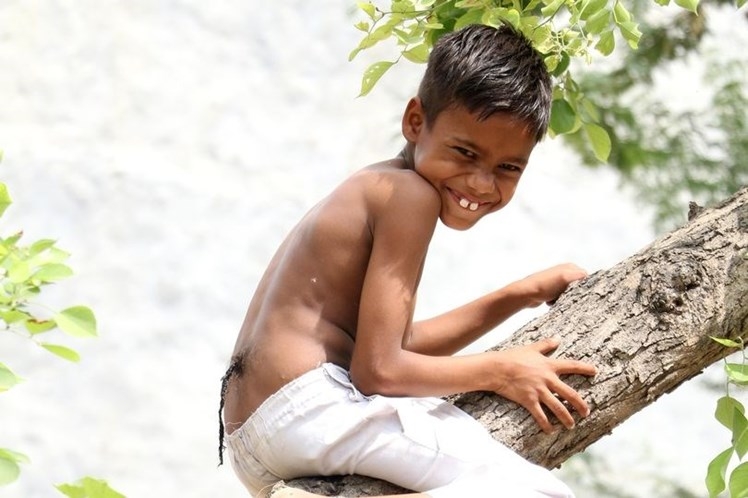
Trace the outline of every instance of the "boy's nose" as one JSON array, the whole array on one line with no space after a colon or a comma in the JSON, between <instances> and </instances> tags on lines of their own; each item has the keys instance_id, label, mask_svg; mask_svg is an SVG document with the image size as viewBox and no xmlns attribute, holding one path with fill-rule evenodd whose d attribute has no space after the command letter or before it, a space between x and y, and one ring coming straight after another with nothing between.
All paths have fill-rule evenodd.
<instances>
[{"instance_id":1,"label":"boy's nose","mask_svg":"<svg viewBox=\"0 0 748 498\"><path fill-rule=\"evenodd\" d=\"M486 172L476 172L469 177L467 181L468 187L473 190L477 194L486 194L493 193L495 190L494 176Z\"/></svg>"}]
</instances>

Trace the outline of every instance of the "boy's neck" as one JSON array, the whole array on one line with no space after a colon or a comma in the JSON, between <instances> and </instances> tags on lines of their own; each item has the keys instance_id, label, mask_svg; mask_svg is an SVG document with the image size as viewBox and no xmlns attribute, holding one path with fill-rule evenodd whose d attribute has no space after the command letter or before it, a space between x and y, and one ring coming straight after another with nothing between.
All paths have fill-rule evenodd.
<instances>
[{"instance_id":1,"label":"boy's neck","mask_svg":"<svg viewBox=\"0 0 748 498\"><path fill-rule=\"evenodd\" d=\"M404 161L406 169L415 170L414 163L413 155L414 151L413 143L408 142L397 156Z\"/></svg>"}]
</instances>

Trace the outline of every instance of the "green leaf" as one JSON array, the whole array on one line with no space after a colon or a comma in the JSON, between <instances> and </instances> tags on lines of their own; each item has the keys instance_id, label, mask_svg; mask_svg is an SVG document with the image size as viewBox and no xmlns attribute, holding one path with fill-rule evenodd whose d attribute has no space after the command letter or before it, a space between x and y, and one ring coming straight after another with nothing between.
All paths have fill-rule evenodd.
<instances>
[{"instance_id":1,"label":"green leaf","mask_svg":"<svg viewBox=\"0 0 748 498\"><path fill-rule=\"evenodd\" d=\"M41 266L47 264L57 264L62 263L70 257L70 253L56 247L49 247L35 254L29 258L28 262L30 266L35 267Z\"/></svg>"},{"instance_id":2,"label":"green leaf","mask_svg":"<svg viewBox=\"0 0 748 498\"><path fill-rule=\"evenodd\" d=\"M396 28L393 29L393 33L396 37L399 43L406 46L415 45L422 43L424 43L424 30L419 24L410 25L408 32L402 29Z\"/></svg>"},{"instance_id":3,"label":"green leaf","mask_svg":"<svg viewBox=\"0 0 748 498\"><path fill-rule=\"evenodd\" d=\"M501 8L501 19L507 24L519 30L521 27L521 17L520 12L515 9L511 8Z\"/></svg>"},{"instance_id":4,"label":"green leaf","mask_svg":"<svg viewBox=\"0 0 748 498\"><path fill-rule=\"evenodd\" d=\"M715 412L715 419L732 432L734 425L735 411L744 414L745 410L742 404L737 400L729 396L722 396L717 402L717 406Z\"/></svg>"},{"instance_id":5,"label":"green leaf","mask_svg":"<svg viewBox=\"0 0 748 498\"><path fill-rule=\"evenodd\" d=\"M353 59L360 51L369 48L386 39L392 36L394 28L400 21L401 17L398 15L392 15L386 23L378 27L364 37L359 44L349 55L349 61Z\"/></svg>"},{"instance_id":6,"label":"green leaf","mask_svg":"<svg viewBox=\"0 0 748 498\"><path fill-rule=\"evenodd\" d=\"M28 460L26 456L11 450L0 448L0 486L6 485L16 480L21 472L18 463L24 463Z\"/></svg>"},{"instance_id":7,"label":"green leaf","mask_svg":"<svg viewBox=\"0 0 748 498\"><path fill-rule=\"evenodd\" d=\"M8 247L13 247L23 235L23 231L20 231L15 234L3 240L4 244Z\"/></svg>"},{"instance_id":8,"label":"green leaf","mask_svg":"<svg viewBox=\"0 0 748 498\"><path fill-rule=\"evenodd\" d=\"M0 363L0 392L6 391L22 381L23 380L14 373L4 364Z\"/></svg>"},{"instance_id":9,"label":"green leaf","mask_svg":"<svg viewBox=\"0 0 748 498\"><path fill-rule=\"evenodd\" d=\"M570 62L570 56L566 51L562 51L559 55L559 59L557 63L555 68L553 69L552 74L557 77L564 73L568 69Z\"/></svg>"},{"instance_id":10,"label":"green leaf","mask_svg":"<svg viewBox=\"0 0 748 498\"><path fill-rule=\"evenodd\" d=\"M575 111L565 99L561 98L562 99L555 99L552 103L550 122L550 126L554 133L559 134L567 133L573 130L575 126L577 117Z\"/></svg>"},{"instance_id":11,"label":"green leaf","mask_svg":"<svg viewBox=\"0 0 748 498\"><path fill-rule=\"evenodd\" d=\"M11 309L4 312L0 312L0 318L7 324L11 324L16 323L20 321L28 320L32 316L27 313L16 309Z\"/></svg>"},{"instance_id":12,"label":"green leaf","mask_svg":"<svg viewBox=\"0 0 748 498\"><path fill-rule=\"evenodd\" d=\"M405 13L409 13L414 11L414 6L412 0L393 0L391 6L392 12Z\"/></svg>"},{"instance_id":13,"label":"green leaf","mask_svg":"<svg viewBox=\"0 0 748 498\"><path fill-rule=\"evenodd\" d=\"M481 8L475 8L468 11L457 19L453 28L456 31L466 26L474 24L478 24L482 23L482 17L484 13L485 9Z\"/></svg>"},{"instance_id":14,"label":"green leaf","mask_svg":"<svg viewBox=\"0 0 748 498\"><path fill-rule=\"evenodd\" d=\"M727 347L738 348L742 348L742 344L733 340L725 338L719 338L711 336L709 336L709 338L718 343L722 345Z\"/></svg>"},{"instance_id":15,"label":"green leaf","mask_svg":"<svg viewBox=\"0 0 748 498\"><path fill-rule=\"evenodd\" d=\"M607 0L583 0L582 4L582 8L580 12L580 17L583 21L587 19L602 9L607 5Z\"/></svg>"},{"instance_id":16,"label":"green leaf","mask_svg":"<svg viewBox=\"0 0 748 498\"><path fill-rule=\"evenodd\" d=\"M588 99L583 99L581 102L583 111L584 109L585 115L589 118L587 121L597 122L600 118L600 114L598 109L594 103Z\"/></svg>"},{"instance_id":17,"label":"green leaf","mask_svg":"<svg viewBox=\"0 0 748 498\"><path fill-rule=\"evenodd\" d=\"M45 349L59 357L72 362L76 363L80 361L80 355L75 351L65 346L46 343L39 344Z\"/></svg>"},{"instance_id":18,"label":"green leaf","mask_svg":"<svg viewBox=\"0 0 748 498\"><path fill-rule=\"evenodd\" d=\"M380 61L382 62L377 62L369 66L364 73L362 81L360 96L367 95L382 76L394 63L390 61Z\"/></svg>"},{"instance_id":19,"label":"green leaf","mask_svg":"<svg viewBox=\"0 0 748 498\"><path fill-rule=\"evenodd\" d=\"M89 308L82 306L75 306L66 309L56 314L53 318L61 330L71 336L81 338L97 336L96 327L96 322L94 314Z\"/></svg>"},{"instance_id":20,"label":"green leaf","mask_svg":"<svg viewBox=\"0 0 748 498\"><path fill-rule=\"evenodd\" d=\"M430 30L440 30L444 28L444 26L442 23L438 22L427 21L427 22L423 24L423 27Z\"/></svg>"},{"instance_id":21,"label":"green leaf","mask_svg":"<svg viewBox=\"0 0 748 498\"><path fill-rule=\"evenodd\" d=\"M739 385L748 385L748 365L743 364L739 363L726 363L724 368L729 379L732 382Z\"/></svg>"},{"instance_id":22,"label":"green leaf","mask_svg":"<svg viewBox=\"0 0 748 498\"><path fill-rule=\"evenodd\" d=\"M38 254L52 247L56 242L55 240L51 239L42 239L33 243L29 248L29 254L34 255Z\"/></svg>"},{"instance_id":23,"label":"green leaf","mask_svg":"<svg viewBox=\"0 0 748 498\"><path fill-rule=\"evenodd\" d=\"M594 34L598 34L602 33L605 29L609 27L610 23L611 13L610 9L605 8L600 10L590 17L585 23L585 27L588 32Z\"/></svg>"},{"instance_id":24,"label":"green leaf","mask_svg":"<svg viewBox=\"0 0 748 498\"><path fill-rule=\"evenodd\" d=\"M552 0L545 5L541 10L542 17L552 17L564 3L566 0Z\"/></svg>"},{"instance_id":25,"label":"green leaf","mask_svg":"<svg viewBox=\"0 0 748 498\"><path fill-rule=\"evenodd\" d=\"M734 409L733 427L732 432L732 441L735 451L740 459L742 460L743 456L748 452L748 419L746 419L745 415Z\"/></svg>"},{"instance_id":26,"label":"green leaf","mask_svg":"<svg viewBox=\"0 0 748 498\"><path fill-rule=\"evenodd\" d=\"M6 485L15 481L18 477L20 473L20 468L16 462L0 457L0 486Z\"/></svg>"},{"instance_id":27,"label":"green leaf","mask_svg":"<svg viewBox=\"0 0 748 498\"><path fill-rule=\"evenodd\" d=\"M629 45L633 49L638 49L638 43L641 37L642 33L638 28L638 24L631 22L621 22L623 23L618 23L620 32Z\"/></svg>"},{"instance_id":28,"label":"green leaf","mask_svg":"<svg viewBox=\"0 0 748 498\"><path fill-rule=\"evenodd\" d=\"M615 21L618 23L628 22L631 21L631 15L625 7L620 1L616 1L613 12Z\"/></svg>"},{"instance_id":29,"label":"green leaf","mask_svg":"<svg viewBox=\"0 0 748 498\"><path fill-rule=\"evenodd\" d=\"M73 275L72 269L66 265L58 263L50 263L42 266L33 274L33 278L37 279L44 282L51 282L63 279Z\"/></svg>"},{"instance_id":30,"label":"green leaf","mask_svg":"<svg viewBox=\"0 0 748 498\"><path fill-rule=\"evenodd\" d=\"M369 16L372 20L376 20L376 7L370 2L358 2L357 4L359 8Z\"/></svg>"},{"instance_id":31,"label":"green leaf","mask_svg":"<svg viewBox=\"0 0 748 498\"><path fill-rule=\"evenodd\" d=\"M544 59L545 64L548 71L552 74L554 73L561 59L560 55L556 53L556 54L547 55Z\"/></svg>"},{"instance_id":32,"label":"green leaf","mask_svg":"<svg viewBox=\"0 0 748 498\"><path fill-rule=\"evenodd\" d=\"M423 63L427 62L429 54L429 48L428 44L424 42L408 50L402 52L402 55L407 59L415 63Z\"/></svg>"},{"instance_id":33,"label":"green leaf","mask_svg":"<svg viewBox=\"0 0 748 498\"><path fill-rule=\"evenodd\" d=\"M728 486L730 493L730 498L744 498L748 497L748 462L744 462L739 465L731 472Z\"/></svg>"},{"instance_id":34,"label":"green leaf","mask_svg":"<svg viewBox=\"0 0 748 498\"><path fill-rule=\"evenodd\" d=\"M470 9L474 7L479 7L483 5L483 0L459 0L455 2L455 8L466 9ZM433 4L435 0L432 0L427 3ZM423 1L419 2L424 5Z\"/></svg>"},{"instance_id":35,"label":"green leaf","mask_svg":"<svg viewBox=\"0 0 748 498\"><path fill-rule=\"evenodd\" d=\"M611 140L606 130L597 124L591 123L585 123L583 126L596 158L602 162L606 162L609 156L611 149Z\"/></svg>"},{"instance_id":36,"label":"green leaf","mask_svg":"<svg viewBox=\"0 0 748 498\"><path fill-rule=\"evenodd\" d=\"M106 481L89 477L85 477L72 484L60 484L55 486L59 491L70 498L125 498L125 496L114 490L110 487Z\"/></svg>"},{"instance_id":37,"label":"green leaf","mask_svg":"<svg viewBox=\"0 0 748 498\"><path fill-rule=\"evenodd\" d=\"M534 46L543 53L547 52L554 39L552 38L553 32L550 26L542 25L532 30L529 36Z\"/></svg>"},{"instance_id":38,"label":"green leaf","mask_svg":"<svg viewBox=\"0 0 748 498\"><path fill-rule=\"evenodd\" d=\"M731 446L718 455L709 463L705 482L710 498L714 498L725 489L725 478L726 470L733 452L733 448Z\"/></svg>"},{"instance_id":39,"label":"green leaf","mask_svg":"<svg viewBox=\"0 0 748 498\"><path fill-rule=\"evenodd\" d=\"M8 192L7 187L4 183L0 182L0 216L2 216L7 208L12 204L12 200Z\"/></svg>"},{"instance_id":40,"label":"green leaf","mask_svg":"<svg viewBox=\"0 0 748 498\"><path fill-rule=\"evenodd\" d=\"M57 326L56 322L53 320L39 320L33 317L28 319L23 323L27 331L32 335L43 333L53 329Z\"/></svg>"},{"instance_id":41,"label":"green leaf","mask_svg":"<svg viewBox=\"0 0 748 498\"><path fill-rule=\"evenodd\" d=\"M738 9L743 7L746 3L748 0L737 0L736 5Z\"/></svg>"},{"instance_id":42,"label":"green leaf","mask_svg":"<svg viewBox=\"0 0 748 498\"><path fill-rule=\"evenodd\" d=\"M675 3L679 6L696 14L698 9L699 0L675 0Z\"/></svg>"},{"instance_id":43,"label":"green leaf","mask_svg":"<svg viewBox=\"0 0 748 498\"><path fill-rule=\"evenodd\" d=\"M367 35L362 39L360 43L349 55L348 60L351 61L354 59L359 52L367 48L374 46L377 42L371 35Z\"/></svg>"},{"instance_id":44,"label":"green leaf","mask_svg":"<svg viewBox=\"0 0 748 498\"><path fill-rule=\"evenodd\" d=\"M30 459L24 454L10 449L4 448L0 448L0 457L15 461L22 464L26 464L30 462Z\"/></svg>"},{"instance_id":45,"label":"green leaf","mask_svg":"<svg viewBox=\"0 0 748 498\"><path fill-rule=\"evenodd\" d=\"M12 262L10 267L8 270L8 277L12 283L20 283L24 282L30 278L31 274L31 268L29 264L25 261L20 260Z\"/></svg>"},{"instance_id":46,"label":"green leaf","mask_svg":"<svg viewBox=\"0 0 748 498\"><path fill-rule=\"evenodd\" d=\"M60 484L55 487L66 496L70 498L86 498L85 490L81 487L76 486L69 484Z\"/></svg>"},{"instance_id":47,"label":"green leaf","mask_svg":"<svg viewBox=\"0 0 748 498\"><path fill-rule=\"evenodd\" d=\"M615 40L612 28L601 33L600 38L598 42L595 47L600 53L606 56L610 55L613 51L615 47Z\"/></svg>"}]
</instances>

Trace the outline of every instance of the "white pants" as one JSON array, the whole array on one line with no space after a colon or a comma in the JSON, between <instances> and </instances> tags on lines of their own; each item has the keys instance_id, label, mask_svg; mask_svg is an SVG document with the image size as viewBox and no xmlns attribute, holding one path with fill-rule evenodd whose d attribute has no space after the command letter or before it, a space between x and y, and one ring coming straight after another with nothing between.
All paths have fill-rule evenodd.
<instances>
[{"instance_id":1,"label":"white pants","mask_svg":"<svg viewBox=\"0 0 748 498\"><path fill-rule=\"evenodd\" d=\"M226 438L233 468L240 479L253 495L281 480L305 476L359 474L379 478L414 491L424 492L433 498L466 498L470 496L520 498L572 498L572 491L547 470L525 460L492 438L485 428L463 411L438 398L393 398L377 395L365 396L356 390L345 370L333 364L324 364L289 383L265 401L242 426Z\"/></svg>"}]
</instances>

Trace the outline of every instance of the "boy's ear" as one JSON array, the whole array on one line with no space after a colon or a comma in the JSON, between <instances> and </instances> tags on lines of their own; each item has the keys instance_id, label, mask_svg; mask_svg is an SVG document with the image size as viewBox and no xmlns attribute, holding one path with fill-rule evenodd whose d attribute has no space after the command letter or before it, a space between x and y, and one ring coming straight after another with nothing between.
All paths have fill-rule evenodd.
<instances>
[{"instance_id":1,"label":"boy's ear","mask_svg":"<svg viewBox=\"0 0 748 498\"><path fill-rule=\"evenodd\" d=\"M404 112L402 120L402 133L406 140L410 142L416 142L420 132L425 125L425 114L420 99L417 97L413 97L409 101Z\"/></svg>"}]
</instances>

